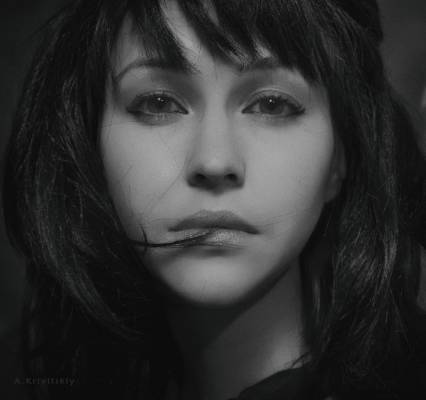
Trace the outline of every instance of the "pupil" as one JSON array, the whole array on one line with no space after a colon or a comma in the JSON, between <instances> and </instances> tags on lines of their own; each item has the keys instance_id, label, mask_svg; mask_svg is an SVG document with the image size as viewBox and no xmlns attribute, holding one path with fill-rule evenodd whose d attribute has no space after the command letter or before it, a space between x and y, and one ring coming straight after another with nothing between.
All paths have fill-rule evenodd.
<instances>
[{"instance_id":1,"label":"pupil","mask_svg":"<svg viewBox=\"0 0 426 400\"><path fill-rule=\"evenodd\" d=\"M152 100L151 105L151 109L154 111L162 111L166 109L168 104L168 101L165 99L161 97L156 97Z\"/></svg>"},{"instance_id":2,"label":"pupil","mask_svg":"<svg viewBox=\"0 0 426 400\"><path fill-rule=\"evenodd\" d=\"M166 100L165 100L161 97L157 97L155 100L155 106L159 108L160 109L161 109L165 106L166 102Z\"/></svg>"},{"instance_id":3,"label":"pupil","mask_svg":"<svg viewBox=\"0 0 426 400\"><path fill-rule=\"evenodd\" d=\"M269 99L265 99L263 103L262 101L263 109L262 111L270 113L274 113L276 114L281 112L283 104L277 99L271 98L267 98Z\"/></svg>"}]
</instances>

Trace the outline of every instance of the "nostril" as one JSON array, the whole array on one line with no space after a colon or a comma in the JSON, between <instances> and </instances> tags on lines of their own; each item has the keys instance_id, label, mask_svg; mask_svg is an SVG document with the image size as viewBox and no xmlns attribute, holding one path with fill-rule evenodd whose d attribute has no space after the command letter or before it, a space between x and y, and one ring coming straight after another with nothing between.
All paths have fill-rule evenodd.
<instances>
[{"instance_id":1,"label":"nostril","mask_svg":"<svg viewBox=\"0 0 426 400\"><path fill-rule=\"evenodd\" d=\"M195 186L204 186L208 183L208 179L207 178L204 174L200 173L194 173L191 178L190 181L191 184Z\"/></svg>"},{"instance_id":2,"label":"nostril","mask_svg":"<svg viewBox=\"0 0 426 400\"><path fill-rule=\"evenodd\" d=\"M225 180L232 183L237 183L239 180L237 174L233 173L228 173L227 175L226 173Z\"/></svg>"},{"instance_id":3,"label":"nostril","mask_svg":"<svg viewBox=\"0 0 426 400\"><path fill-rule=\"evenodd\" d=\"M194 177L194 180L199 183L202 183L207 181L207 177L204 174L200 173L196 173Z\"/></svg>"},{"instance_id":4,"label":"nostril","mask_svg":"<svg viewBox=\"0 0 426 400\"><path fill-rule=\"evenodd\" d=\"M194 172L190 177L188 181L191 186L195 186L202 187L210 189L217 188L221 187L221 188L237 186L241 184L242 180L238 173L231 172L213 173L206 173L202 171L200 172Z\"/></svg>"}]
</instances>

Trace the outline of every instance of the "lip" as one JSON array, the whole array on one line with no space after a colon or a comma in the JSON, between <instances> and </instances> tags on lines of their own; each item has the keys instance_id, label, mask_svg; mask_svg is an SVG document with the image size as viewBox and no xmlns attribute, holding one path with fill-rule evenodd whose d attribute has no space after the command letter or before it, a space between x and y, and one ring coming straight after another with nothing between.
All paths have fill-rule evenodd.
<instances>
[{"instance_id":1,"label":"lip","mask_svg":"<svg viewBox=\"0 0 426 400\"><path fill-rule=\"evenodd\" d=\"M220 230L240 231L250 234L257 234L259 233L258 229L231 211L214 211L202 210L181 220L176 224L172 226L169 230L173 232L183 231L197 229Z\"/></svg>"}]
</instances>

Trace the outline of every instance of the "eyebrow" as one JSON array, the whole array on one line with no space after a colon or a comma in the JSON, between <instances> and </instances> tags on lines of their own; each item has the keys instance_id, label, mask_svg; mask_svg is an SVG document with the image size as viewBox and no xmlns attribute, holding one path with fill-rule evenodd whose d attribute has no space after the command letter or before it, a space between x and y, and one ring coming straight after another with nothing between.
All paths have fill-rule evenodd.
<instances>
[{"instance_id":1,"label":"eyebrow","mask_svg":"<svg viewBox=\"0 0 426 400\"><path fill-rule=\"evenodd\" d=\"M201 72L195 65L188 61L185 64L173 62L172 60L167 60L152 58L139 57L128 64L117 74L115 75L114 79L117 83L121 78L131 70L141 68L152 68L171 71L179 73L192 74L200 74ZM270 56L258 58L246 63L236 63L230 62L240 74L250 72L271 70L283 67L283 64L276 57Z\"/></svg>"},{"instance_id":2,"label":"eyebrow","mask_svg":"<svg viewBox=\"0 0 426 400\"><path fill-rule=\"evenodd\" d=\"M188 62L183 65L175 61L152 58L139 57L128 64L114 77L115 81L118 81L123 78L123 76L131 70L141 68L153 68L183 73L199 73L199 70L195 66Z\"/></svg>"}]
</instances>

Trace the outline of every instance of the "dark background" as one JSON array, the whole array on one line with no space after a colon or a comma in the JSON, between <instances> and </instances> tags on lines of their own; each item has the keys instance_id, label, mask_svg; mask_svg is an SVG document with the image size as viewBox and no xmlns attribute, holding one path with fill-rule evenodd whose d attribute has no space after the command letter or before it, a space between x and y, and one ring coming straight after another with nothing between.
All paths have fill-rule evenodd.
<instances>
[{"instance_id":1,"label":"dark background","mask_svg":"<svg viewBox=\"0 0 426 400\"><path fill-rule=\"evenodd\" d=\"M400 93L411 112L419 133L419 143L426 154L426 0L379 0L385 32L385 41L383 45L383 53L389 76L396 89ZM2 0L0 6L0 140L0 156L2 160L10 128L13 111L19 95L23 79L37 41L37 30L50 15L64 4L64 0ZM23 388L16 380L18 364L17 349L17 331L23 294L23 280L24 274L22 258L13 251L7 241L2 218L0 216L0 399L19 399ZM422 297L426 301L426 292ZM0 173L4 172L0 166Z\"/></svg>"}]
</instances>

